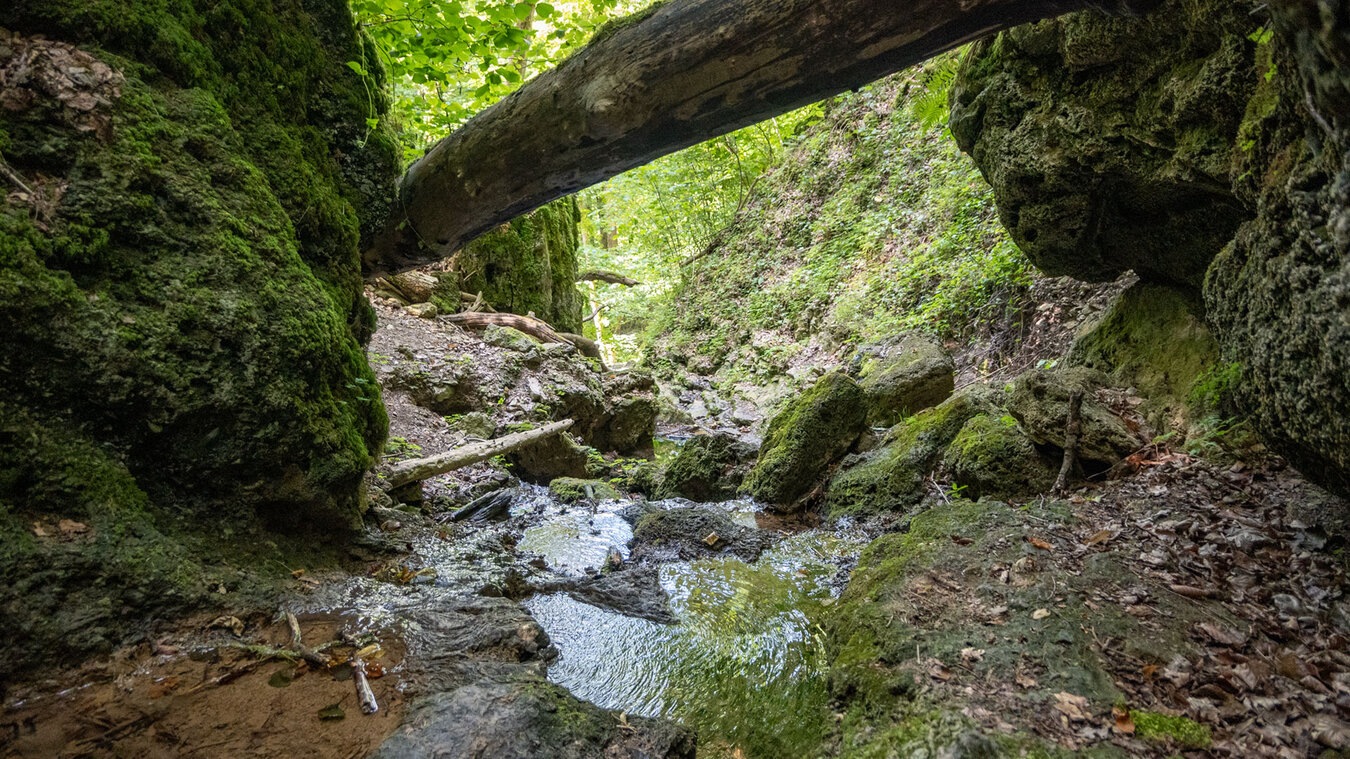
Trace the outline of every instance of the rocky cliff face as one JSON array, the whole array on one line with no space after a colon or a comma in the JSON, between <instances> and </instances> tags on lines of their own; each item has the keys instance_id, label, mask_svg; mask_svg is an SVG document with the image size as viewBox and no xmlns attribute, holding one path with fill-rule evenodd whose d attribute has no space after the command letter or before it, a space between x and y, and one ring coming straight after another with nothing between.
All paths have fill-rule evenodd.
<instances>
[{"instance_id":1,"label":"rocky cliff face","mask_svg":"<svg viewBox=\"0 0 1350 759\"><path fill-rule=\"evenodd\" d=\"M386 433L386 414L361 348L375 321L360 289L358 239L383 213L397 169L396 151L378 121L385 107L373 51L362 42L342 0L280 0L276 2L53 2L7 4L0 11L0 148L9 196L0 204L0 467L0 564L5 642L20 649L6 664L22 664L27 646L52 644L79 651L105 647L139 610L173 605L233 583L211 583L197 564L228 553L220 544L266 524L283 532L342 533L358 520L360 483ZM365 76L347 64L364 62Z\"/></svg>"},{"instance_id":2,"label":"rocky cliff face","mask_svg":"<svg viewBox=\"0 0 1350 759\"><path fill-rule=\"evenodd\" d=\"M1350 214L1347 209L1346 107L1350 97L1350 21L1337 3L1297 0L1265 4L1172 0L1150 15L1125 19L1079 14L1010 31L974 47L952 94L952 131L992 184L1001 215L1020 247L1043 269L1091 281L1128 269L1192 295L1202 288L1208 321L1225 360L1241 366L1234 392L1267 440L1311 476L1344 492L1350 484L1350 317Z\"/></svg>"}]
</instances>

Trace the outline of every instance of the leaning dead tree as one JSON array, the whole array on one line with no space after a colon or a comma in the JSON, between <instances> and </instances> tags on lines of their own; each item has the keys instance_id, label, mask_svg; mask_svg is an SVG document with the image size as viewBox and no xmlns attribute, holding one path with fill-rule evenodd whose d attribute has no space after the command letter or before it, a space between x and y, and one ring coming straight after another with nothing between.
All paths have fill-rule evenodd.
<instances>
[{"instance_id":1,"label":"leaning dead tree","mask_svg":"<svg viewBox=\"0 0 1350 759\"><path fill-rule=\"evenodd\" d=\"M432 148L404 176L391 217L363 254L367 275L404 270L450 255L467 241L529 210L669 153L867 83L975 39L1020 24L1089 8L1122 11L1156 5L1154 0L748 0L673 0L619 28L600 35L586 48L480 114Z\"/></svg>"},{"instance_id":2,"label":"leaning dead tree","mask_svg":"<svg viewBox=\"0 0 1350 759\"><path fill-rule=\"evenodd\" d=\"M445 321L470 329L485 329L490 326L511 327L544 343L559 343L573 345L581 354L594 358L601 358L597 342L576 334L557 331L547 323L534 317L505 313L476 313L471 311L440 317Z\"/></svg>"},{"instance_id":3,"label":"leaning dead tree","mask_svg":"<svg viewBox=\"0 0 1350 759\"><path fill-rule=\"evenodd\" d=\"M516 433L491 440L461 446L439 455L426 458L407 460L394 465L388 475L388 488L394 489L460 468L481 462L528 445L561 432L572 426L575 421L568 419L549 424L539 428Z\"/></svg>"}]
</instances>

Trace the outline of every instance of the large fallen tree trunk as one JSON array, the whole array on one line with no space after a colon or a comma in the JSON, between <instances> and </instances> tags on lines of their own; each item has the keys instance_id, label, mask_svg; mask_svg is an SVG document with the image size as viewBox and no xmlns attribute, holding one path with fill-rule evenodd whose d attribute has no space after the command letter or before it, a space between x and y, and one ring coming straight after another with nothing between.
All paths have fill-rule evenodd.
<instances>
[{"instance_id":1,"label":"large fallen tree trunk","mask_svg":"<svg viewBox=\"0 0 1350 759\"><path fill-rule=\"evenodd\" d=\"M427 458L407 460L394 465L390 471L387 487L393 489L480 462L517 449L566 430L575 423L569 419L552 423L539 428L509 435L487 441L461 446L443 454Z\"/></svg>"},{"instance_id":2,"label":"large fallen tree trunk","mask_svg":"<svg viewBox=\"0 0 1350 759\"><path fill-rule=\"evenodd\" d=\"M586 48L480 114L432 148L403 178L391 218L363 255L367 274L404 270L448 255L479 234L545 203L682 148L867 83L982 36L1023 23L1089 8L1119 11L1157 3L1153 0L673 0L619 28L600 35Z\"/></svg>"},{"instance_id":3,"label":"large fallen tree trunk","mask_svg":"<svg viewBox=\"0 0 1350 759\"><path fill-rule=\"evenodd\" d=\"M441 317L445 321L472 329L484 329L490 326L508 327L513 328L542 342L573 344L567 337L553 329L548 323L532 317L506 313L490 313L468 312Z\"/></svg>"}]
</instances>

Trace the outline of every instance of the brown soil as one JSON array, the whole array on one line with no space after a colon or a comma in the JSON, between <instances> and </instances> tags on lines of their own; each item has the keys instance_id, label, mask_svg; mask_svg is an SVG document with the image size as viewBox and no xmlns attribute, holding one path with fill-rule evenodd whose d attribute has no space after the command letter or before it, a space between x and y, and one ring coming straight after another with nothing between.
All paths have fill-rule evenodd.
<instances>
[{"instance_id":1,"label":"brown soil","mask_svg":"<svg viewBox=\"0 0 1350 759\"><path fill-rule=\"evenodd\" d=\"M403 645L395 636L378 636L382 654L371 656L371 674L384 674L369 681L380 709L372 715L362 715L349 664L328 669L257 655L237 647L246 642L285 648L290 640L286 622L249 625L240 639L227 630L209 628L213 620L204 618L185 623L179 633L118 652L107 660L92 663L50 679L21 686L8 693L0 717L0 756L7 757L356 757L369 755L400 723L405 705L399 690ZM337 617L301 616L302 639L314 644L335 639L343 624ZM324 650L340 662L357 650L343 644ZM335 704L345 716L322 719L319 712Z\"/></svg>"}]
</instances>

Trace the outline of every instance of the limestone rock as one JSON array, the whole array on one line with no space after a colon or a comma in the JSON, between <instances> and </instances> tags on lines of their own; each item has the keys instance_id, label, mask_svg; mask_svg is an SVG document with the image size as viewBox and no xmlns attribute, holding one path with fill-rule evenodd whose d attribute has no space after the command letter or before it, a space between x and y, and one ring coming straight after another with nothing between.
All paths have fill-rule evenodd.
<instances>
[{"instance_id":1,"label":"limestone rock","mask_svg":"<svg viewBox=\"0 0 1350 759\"><path fill-rule=\"evenodd\" d=\"M860 349L858 360L861 364L859 382L866 395L868 406L868 422L874 426L891 426L905 417L936 405L950 397L954 389L955 364L947 350L933 339L920 333L905 333Z\"/></svg>"},{"instance_id":2,"label":"limestone rock","mask_svg":"<svg viewBox=\"0 0 1350 759\"><path fill-rule=\"evenodd\" d=\"M802 506L800 502L822 479L831 465L840 460L854 444L866 426L867 409L865 395L857 383L843 373L833 372L823 377L809 390L787 405L770 423L754 467L743 482L742 491L753 497L782 509L792 509Z\"/></svg>"},{"instance_id":3,"label":"limestone rock","mask_svg":"<svg viewBox=\"0 0 1350 759\"><path fill-rule=\"evenodd\" d=\"M833 516L848 514L868 516L890 511L907 511L920 503L928 491L927 479L939 464L943 451L959 433L968 420L979 414L1001 414L1002 392L976 385L966 389L939 405L909 418L892 428L883 439L879 448L844 462L829 484L825 505L826 512Z\"/></svg>"},{"instance_id":4,"label":"limestone rock","mask_svg":"<svg viewBox=\"0 0 1350 759\"><path fill-rule=\"evenodd\" d=\"M507 460L511 464L513 472L523 480L537 484L546 484L560 477L586 479L604 469L604 462L598 451L578 443L570 433L564 432L507 454Z\"/></svg>"},{"instance_id":5,"label":"limestone rock","mask_svg":"<svg viewBox=\"0 0 1350 759\"><path fill-rule=\"evenodd\" d=\"M600 480L563 477L555 479L549 483L549 492L556 499L564 503L574 503L583 499L596 500L609 500L618 499L620 495L612 485ZM587 491L589 487L589 496Z\"/></svg>"},{"instance_id":6,"label":"limestone rock","mask_svg":"<svg viewBox=\"0 0 1350 759\"><path fill-rule=\"evenodd\" d=\"M755 457L755 448L724 432L715 434L694 436L684 443L676 457L666 468L658 493L660 498L683 497L702 502L723 501L733 498Z\"/></svg>"},{"instance_id":7,"label":"limestone rock","mask_svg":"<svg viewBox=\"0 0 1350 759\"><path fill-rule=\"evenodd\" d=\"M952 90L951 131L961 148L972 156L994 189L1001 218L1018 247L1045 273L1104 282L1131 268L1143 278L1199 289L1209 264L1248 214L1228 183L1229 162L1248 101L1260 81L1255 46L1248 38L1260 24L1244 4L1218 0L1199 3L1167 0L1158 11L1141 17L1111 17L1088 11L1021 27L975 43Z\"/></svg>"},{"instance_id":8,"label":"limestone rock","mask_svg":"<svg viewBox=\"0 0 1350 759\"><path fill-rule=\"evenodd\" d=\"M531 353L538 350L539 342L525 333L508 326L490 325L483 332L482 338L485 343L498 347L523 353Z\"/></svg>"},{"instance_id":9,"label":"limestone rock","mask_svg":"<svg viewBox=\"0 0 1350 759\"><path fill-rule=\"evenodd\" d=\"M408 313L419 318L432 319L439 315L439 309L435 304L427 302L410 304L405 309Z\"/></svg>"},{"instance_id":10,"label":"limestone rock","mask_svg":"<svg viewBox=\"0 0 1350 759\"><path fill-rule=\"evenodd\" d=\"M634 542L631 556L633 560L652 559L659 561L676 560L689 560L727 552L747 562L757 560L762 552L779 541L775 533L736 523L725 511L716 506L694 506L680 506L666 509L650 508L623 512L623 516L634 520ZM715 535L716 540L708 540Z\"/></svg>"},{"instance_id":11,"label":"limestone rock","mask_svg":"<svg viewBox=\"0 0 1350 759\"><path fill-rule=\"evenodd\" d=\"M1052 464L1033 444L1030 438L1011 417L980 414L968 420L943 454L943 463L963 497L975 500L988 495L997 498L1022 498L1049 491L1054 483L1057 471Z\"/></svg>"},{"instance_id":12,"label":"limestone rock","mask_svg":"<svg viewBox=\"0 0 1350 759\"><path fill-rule=\"evenodd\" d=\"M1108 384L1106 377L1097 372L1080 368L1060 369L1038 369L1027 372L1015 379L1007 401L1008 412L1017 419L1032 440L1043 445L1064 447L1070 395L1076 387L1085 391L1081 410L1080 459L1104 465L1115 465L1146 442L1134 434L1126 423L1097 398L1094 390Z\"/></svg>"}]
</instances>

